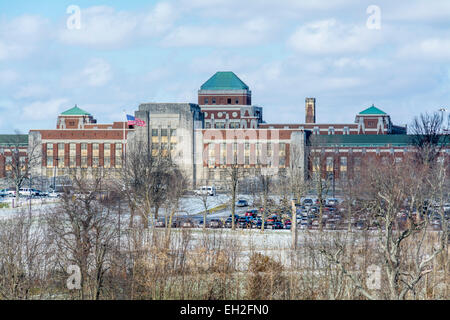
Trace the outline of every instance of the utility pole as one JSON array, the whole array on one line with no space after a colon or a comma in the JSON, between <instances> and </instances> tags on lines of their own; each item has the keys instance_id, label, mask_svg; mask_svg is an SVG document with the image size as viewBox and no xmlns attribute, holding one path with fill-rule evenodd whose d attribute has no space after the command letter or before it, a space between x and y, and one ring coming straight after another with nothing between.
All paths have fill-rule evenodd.
<instances>
[{"instance_id":1,"label":"utility pole","mask_svg":"<svg viewBox=\"0 0 450 320\"><path fill-rule=\"evenodd\" d=\"M292 249L295 251L297 248L298 235L297 232L297 211L296 207L295 202L294 200L291 201L292 209L292 216L291 227L292 245Z\"/></svg>"}]
</instances>

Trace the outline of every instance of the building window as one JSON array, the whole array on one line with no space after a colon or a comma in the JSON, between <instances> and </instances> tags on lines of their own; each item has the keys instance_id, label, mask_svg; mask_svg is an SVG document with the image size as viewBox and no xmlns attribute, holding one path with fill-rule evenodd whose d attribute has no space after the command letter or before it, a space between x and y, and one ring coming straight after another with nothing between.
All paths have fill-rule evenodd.
<instances>
[{"instance_id":1,"label":"building window","mask_svg":"<svg viewBox=\"0 0 450 320\"><path fill-rule=\"evenodd\" d=\"M99 166L99 144L97 143L93 143L92 146L92 167L96 168L97 167Z\"/></svg>"},{"instance_id":2,"label":"building window","mask_svg":"<svg viewBox=\"0 0 450 320\"><path fill-rule=\"evenodd\" d=\"M227 150L226 150L227 148L226 143L221 143L220 152L220 163L223 165L227 164L226 163L226 156Z\"/></svg>"},{"instance_id":3,"label":"building window","mask_svg":"<svg viewBox=\"0 0 450 320\"><path fill-rule=\"evenodd\" d=\"M347 157L340 157L340 169L341 173L347 171Z\"/></svg>"},{"instance_id":4,"label":"building window","mask_svg":"<svg viewBox=\"0 0 450 320\"><path fill-rule=\"evenodd\" d=\"M329 127L328 132L329 135L334 135L335 134L335 130L334 127Z\"/></svg>"},{"instance_id":5,"label":"building window","mask_svg":"<svg viewBox=\"0 0 450 320\"><path fill-rule=\"evenodd\" d=\"M239 104L239 99L236 99L235 102L235 104Z\"/></svg>"},{"instance_id":6,"label":"building window","mask_svg":"<svg viewBox=\"0 0 450 320\"><path fill-rule=\"evenodd\" d=\"M318 127L314 127L313 130L313 134L318 135L319 133L319 128Z\"/></svg>"},{"instance_id":7,"label":"building window","mask_svg":"<svg viewBox=\"0 0 450 320\"><path fill-rule=\"evenodd\" d=\"M83 168L87 168L88 165L87 160L87 150L88 148L87 143L82 143L81 146L81 167Z\"/></svg>"},{"instance_id":8,"label":"building window","mask_svg":"<svg viewBox=\"0 0 450 320\"><path fill-rule=\"evenodd\" d=\"M70 168L75 168L76 166L76 144L72 143L71 143L69 147L70 151L69 156L69 164Z\"/></svg>"},{"instance_id":9,"label":"building window","mask_svg":"<svg viewBox=\"0 0 450 320\"><path fill-rule=\"evenodd\" d=\"M227 104L231 104L232 99L230 98L227 99Z\"/></svg>"},{"instance_id":10,"label":"building window","mask_svg":"<svg viewBox=\"0 0 450 320\"><path fill-rule=\"evenodd\" d=\"M51 143L47 143L47 167L53 167L53 144Z\"/></svg>"},{"instance_id":11,"label":"building window","mask_svg":"<svg viewBox=\"0 0 450 320\"><path fill-rule=\"evenodd\" d=\"M210 129L211 127L211 122L210 121L206 121L205 123L205 127L206 129Z\"/></svg>"},{"instance_id":12,"label":"building window","mask_svg":"<svg viewBox=\"0 0 450 320\"><path fill-rule=\"evenodd\" d=\"M344 127L343 130L343 134L345 135L349 135L349 127Z\"/></svg>"},{"instance_id":13,"label":"building window","mask_svg":"<svg viewBox=\"0 0 450 320\"><path fill-rule=\"evenodd\" d=\"M205 98L204 100L204 104L208 104L208 98Z\"/></svg>"},{"instance_id":14,"label":"building window","mask_svg":"<svg viewBox=\"0 0 450 320\"><path fill-rule=\"evenodd\" d=\"M105 143L104 146L104 167L106 168L110 168L111 164L111 144L107 143Z\"/></svg>"},{"instance_id":15,"label":"building window","mask_svg":"<svg viewBox=\"0 0 450 320\"><path fill-rule=\"evenodd\" d=\"M214 167L215 165L215 144L213 143L209 143L208 148L208 166L210 167Z\"/></svg>"},{"instance_id":16,"label":"building window","mask_svg":"<svg viewBox=\"0 0 450 320\"><path fill-rule=\"evenodd\" d=\"M122 143L116 143L115 146L115 167L117 168L121 168L122 166L122 153L123 155L122 147Z\"/></svg>"},{"instance_id":17,"label":"building window","mask_svg":"<svg viewBox=\"0 0 450 320\"><path fill-rule=\"evenodd\" d=\"M216 122L216 128L220 129L224 129L225 127L225 122Z\"/></svg>"},{"instance_id":18,"label":"building window","mask_svg":"<svg viewBox=\"0 0 450 320\"><path fill-rule=\"evenodd\" d=\"M155 136L157 137L159 134L158 133L158 129L152 129L151 133L152 131L152 137L156 137Z\"/></svg>"},{"instance_id":19,"label":"building window","mask_svg":"<svg viewBox=\"0 0 450 320\"><path fill-rule=\"evenodd\" d=\"M64 160L65 151L65 147L64 143L58 143L58 168L62 168L64 167L64 163L65 159Z\"/></svg>"},{"instance_id":20,"label":"building window","mask_svg":"<svg viewBox=\"0 0 450 320\"><path fill-rule=\"evenodd\" d=\"M334 161L333 157L327 157L326 160L326 171L329 172L333 172L334 168Z\"/></svg>"},{"instance_id":21,"label":"building window","mask_svg":"<svg viewBox=\"0 0 450 320\"><path fill-rule=\"evenodd\" d=\"M214 97L212 100L213 105L214 104L216 104L216 99Z\"/></svg>"}]
</instances>

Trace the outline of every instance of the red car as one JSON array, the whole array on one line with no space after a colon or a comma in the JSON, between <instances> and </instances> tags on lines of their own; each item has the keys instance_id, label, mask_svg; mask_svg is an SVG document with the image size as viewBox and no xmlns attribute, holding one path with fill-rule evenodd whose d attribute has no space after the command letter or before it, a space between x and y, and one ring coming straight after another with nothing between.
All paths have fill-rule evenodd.
<instances>
[{"instance_id":1,"label":"red car","mask_svg":"<svg viewBox=\"0 0 450 320\"><path fill-rule=\"evenodd\" d=\"M246 217L251 217L256 218L257 216L258 210L254 209L255 210L248 210L245 214Z\"/></svg>"}]
</instances>

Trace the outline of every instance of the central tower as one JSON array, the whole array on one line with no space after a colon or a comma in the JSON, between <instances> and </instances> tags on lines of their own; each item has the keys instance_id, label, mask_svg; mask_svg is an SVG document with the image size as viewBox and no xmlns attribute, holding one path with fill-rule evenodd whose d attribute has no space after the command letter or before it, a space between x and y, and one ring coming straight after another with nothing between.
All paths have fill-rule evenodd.
<instances>
[{"instance_id":1,"label":"central tower","mask_svg":"<svg viewBox=\"0 0 450 320\"><path fill-rule=\"evenodd\" d=\"M252 128L256 129L262 121L262 108L256 106L252 106L251 92L248 87L234 72L217 72L203 84L198 92L198 102L204 115L206 129L227 129Z\"/></svg>"}]
</instances>

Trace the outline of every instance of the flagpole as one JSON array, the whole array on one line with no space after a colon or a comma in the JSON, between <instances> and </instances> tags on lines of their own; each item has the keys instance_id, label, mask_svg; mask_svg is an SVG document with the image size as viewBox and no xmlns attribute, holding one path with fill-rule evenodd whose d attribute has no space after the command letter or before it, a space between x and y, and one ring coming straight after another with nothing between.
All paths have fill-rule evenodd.
<instances>
[{"instance_id":1,"label":"flagpole","mask_svg":"<svg viewBox=\"0 0 450 320\"><path fill-rule=\"evenodd\" d=\"M126 140L125 142L126 129L125 131L127 121L126 112L127 111L123 110L125 118L124 124L123 127L123 149L122 166L126 165L125 164L126 154Z\"/></svg>"}]
</instances>

